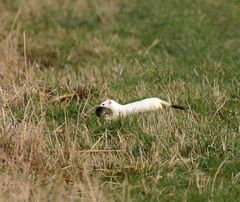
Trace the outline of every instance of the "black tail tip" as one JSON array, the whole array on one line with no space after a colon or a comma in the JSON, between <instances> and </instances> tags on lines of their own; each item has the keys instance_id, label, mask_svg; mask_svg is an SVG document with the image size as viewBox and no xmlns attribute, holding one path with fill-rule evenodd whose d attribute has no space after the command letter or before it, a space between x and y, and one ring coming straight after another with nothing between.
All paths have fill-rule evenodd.
<instances>
[{"instance_id":1,"label":"black tail tip","mask_svg":"<svg viewBox=\"0 0 240 202\"><path fill-rule=\"evenodd\" d=\"M186 108L182 106L173 104L173 105L170 106L175 109L186 110Z\"/></svg>"}]
</instances>

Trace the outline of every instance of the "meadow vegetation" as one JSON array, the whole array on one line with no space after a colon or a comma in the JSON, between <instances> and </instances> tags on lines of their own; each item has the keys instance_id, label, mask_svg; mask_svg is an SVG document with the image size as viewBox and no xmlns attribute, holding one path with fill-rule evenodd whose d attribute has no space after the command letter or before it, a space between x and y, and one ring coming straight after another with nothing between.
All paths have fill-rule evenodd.
<instances>
[{"instance_id":1,"label":"meadow vegetation","mask_svg":"<svg viewBox=\"0 0 240 202\"><path fill-rule=\"evenodd\" d=\"M88 0L51 0L19 1L4 0L0 2L0 162L0 201L233 201L237 201L240 194L240 53L240 2L236 0L202 0L198 1L186 0L147 0ZM143 114L107 123L94 115L96 105L106 98L113 98L123 103L134 101L146 97L158 97L188 107L189 112L167 109L154 113Z\"/></svg>"}]
</instances>

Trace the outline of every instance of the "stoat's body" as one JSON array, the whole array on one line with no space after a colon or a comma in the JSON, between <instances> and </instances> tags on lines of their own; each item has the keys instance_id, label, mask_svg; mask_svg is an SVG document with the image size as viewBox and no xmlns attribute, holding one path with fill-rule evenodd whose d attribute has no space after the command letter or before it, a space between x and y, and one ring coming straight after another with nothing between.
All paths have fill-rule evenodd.
<instances>
[{"instance_id":1,"label":"stoat's body","mask_svg":"<svg viewBox=\"0 0 240 202\"><path fill-rule=\"evenodd\" d=\"M132 114L150 111L154 111L160 109L164 108L162 107L164 106L176 108L184 110L184 107L177 105L173 105L170 103L165 101L158 98L149 98L127 104L122 105L118 103L114 100L110 99L108 99L100 104L100 106L96 111L97 116L101 116L101 109L106 108L111 110L112 112L112 116L109 118L114 119L118 117L124 117L129 115Z\"/></svg>"}]
</instances>

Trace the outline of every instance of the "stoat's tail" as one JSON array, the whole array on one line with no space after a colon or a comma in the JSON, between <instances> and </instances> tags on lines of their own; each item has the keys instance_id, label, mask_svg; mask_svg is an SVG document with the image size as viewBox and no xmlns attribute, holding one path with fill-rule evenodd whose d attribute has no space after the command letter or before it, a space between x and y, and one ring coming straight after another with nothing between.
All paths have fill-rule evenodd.
<instances>
[{"instance_id":1,"label":"stoat's tail","mask_svg":"<svg viewBox=\"0 0 240 202\"><path fill-rule=\"evenodd\" d=\"M186 110L186 108L182 106L173 104L170 106L175 109Z\"/></svg>"},{"instance_id":2,"label":"stoat's tail","mask_svg":"<svg viewBox=\"0 0 240 202\"><path fill-rule=\"evenodd\" d=\"M186 108L182 106L174 104L172 104L163 100L161 100L161 104L165 106L174 108L175 109L186 110Z\"/></svg>"}]
</instances>

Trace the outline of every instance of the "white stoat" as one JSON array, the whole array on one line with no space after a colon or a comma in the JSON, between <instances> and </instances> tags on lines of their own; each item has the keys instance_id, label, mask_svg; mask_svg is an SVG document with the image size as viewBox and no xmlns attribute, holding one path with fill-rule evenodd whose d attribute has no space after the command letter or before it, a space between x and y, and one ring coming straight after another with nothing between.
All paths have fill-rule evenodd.
<instances>
[{"instance_id":1,"label":"white stoat","mask_svg":"<svg viewBox=\"0 0 240 202\"><path fill-rule=\"evenodd\" d=\"M162 107L164 106L171 107L179 109L185 110L185 108L181 106L177 105L174 105L170 103L165 101L158 98L149 98L127 104L122 105L116 102L115 100L109 99L106 100L100 104L100 108L106 108L111 110L112 112L112 116L107 118L114 119L118 117L123 117L127 116L131 114L143 112L152 111L153 111L164 108Z\"/></svg>"}]
</instances>

